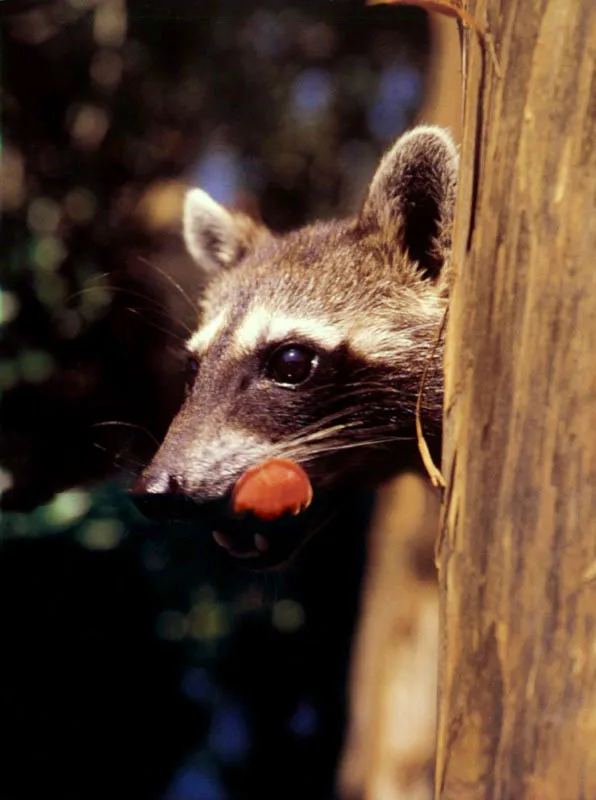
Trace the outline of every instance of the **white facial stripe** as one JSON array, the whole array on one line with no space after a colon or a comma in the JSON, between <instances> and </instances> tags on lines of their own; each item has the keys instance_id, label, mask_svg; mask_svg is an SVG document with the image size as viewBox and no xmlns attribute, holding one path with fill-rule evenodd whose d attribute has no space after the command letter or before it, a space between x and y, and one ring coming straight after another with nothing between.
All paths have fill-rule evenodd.
<instances>
[{"instance_id":1,"label":"white facial stripe","mask_svg":"<svg viewBox=\"0 0 596 800\"><path fill-rule=\"evenodd\" d=\"M199 353L205 351L209 346L223 331L225 327L227 319L226 311L222 310L217 316L204 326L200 327L193 335L187 343L186 347L191 352Z\"/></svg>"},{"instance_id":2,"label":"white facial stripe","mask_svg":"<svg viewBox=\"0 0 596 800\"><path fill-rule=\"evenodd\" d=\"M262 308L258 308L251 311L245 316L236 330L234 336L234 343L236 347L242 351L251 351L255 349L257 345L263 341L266 336L266 332L274 317L270 312Z\"/></svg>"},{"instance_id":3,"label":"white facial stripe","mask_svg":"<svg viewBox=\"0 0 596 800\"><path fill-rule=\"evenodd\" d=\"M298 317L288 316L263 308L258 308L248 313L238 328L235 333L235 344L242 352L249 352L253 350L260 344L290 339L293 337L309 339L327 349L333 349L339 346L345 338L342 329L314 317Z\"/></svg>"},{"instance_id":4,"label":"white facial stripe","mask_svg":"<svg viewBox=\"0 0 596 800\"><path fill-rule=\"evenodd\" d=\"M416 346L416 342L407 329L401 331L381 329L376 329L373 322L370 327L354 328L347 330L314 317L285 316L262 307L248 312L234 333L234 348L241 353L252 352L258 345L295 338L306 338L326 349L333 350L345 340L355 353L369 361L394 362L396 353L412 351ZM190 352L203 353L225 329L228 322L228 313L223 309L217 316L195 333L187 343L187 348Z\"/></svg>"},{"instance_id":5,"label":"white facial stripe","mask_svg":"<svg viewBox=\"0 0 596 800\"><path fill-rule=\"evenodd\" d=\"M268 340L273 341L291 338L294 335L310 339L328 349L333 349L341 345L344 338L343 332L335 326L316 318L300 317L291 318L283 317L274 317L268 331Z\"/></svg>"},{"instance_id":6,"label":"white facial stripe","mask_svg":"<svg viewBox=\"0 0 596 800\"><path fill-rule=\"evenodd\" d=\"M401 352L410 352L415 347L415 343L407 330L399 331L393 331L375 330L371 328L359 328L351 331L348 340L349 345L354 352L368 361L376 361L394 363L397 354Z\"/></svg>"}]
</instances>

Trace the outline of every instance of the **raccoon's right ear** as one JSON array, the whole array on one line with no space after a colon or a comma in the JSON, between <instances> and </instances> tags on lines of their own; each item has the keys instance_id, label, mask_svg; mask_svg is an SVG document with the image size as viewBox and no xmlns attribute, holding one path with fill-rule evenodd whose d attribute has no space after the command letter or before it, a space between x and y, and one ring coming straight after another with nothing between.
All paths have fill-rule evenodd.
<instances>
[{"instance_id":1,"label":"raccoon's right ear","mask_svg":"<svg viewBox=\"0 0 596 800\"><path fill-rule=\"evenodd\" d=\"M445 250L450 246L450 230L453 216L458 166L458 155L456 147L448 132L436 126L418 126L398 139L381 161L370 185L368 194L360 214L359 223L366 229L380 231L389 242L398 244L419 266L426 275L433 278L437 276L443 263Z\"/></svg>"},{"instance_id":2,"label":"raccoon's right ear","mask_svg":"<svg viewBox=\"0 0 596 800\"><path fill-rule=\"evenodd\" d=\"M205 273L212 273L235 264L244 254L256 236L258 226L243 214L229 211L214 200L205 191L195 187L186 194L183 217L183 235L188 252Z\"/></svg>"}]
</instances>

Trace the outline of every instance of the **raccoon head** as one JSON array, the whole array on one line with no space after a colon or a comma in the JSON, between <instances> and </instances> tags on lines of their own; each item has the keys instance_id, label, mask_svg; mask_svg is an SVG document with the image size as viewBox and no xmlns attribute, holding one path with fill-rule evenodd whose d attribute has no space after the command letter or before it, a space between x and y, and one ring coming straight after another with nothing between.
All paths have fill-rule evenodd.
<instances>
[{"instance_id":1,"label":"raccoon head","mask_svg":"<svg viewBox=\"0 0 596 800\"><path fill-rule=\"evenodd\" d=\"M418 465L415 436L415 406L420 383L442 318L449 281L449 251L458 157L451 138L439 128L419 127L399 139L380 162L360 212L349 220L319 222L281 236L223 208L198 188L187 193L184 215L184 236L189 251L207 279L196 331L188 342L187 397L158 452L138 483L136 493L145 495L147 514L179 516L183 508L208 520L217 540L233 555L250 559L249 566L264 568L286 561L342 497L365 488L373 488L401 469ZM230 492L245 470L276 457L288 458L303 466L315 491L313 505L298 517L265 526L256 519L236 519L228 512ZM440 351L435 354L426 381L422 415L426 436L438 448L442 413L442 361Z\"/></svg>"}]
</instances>

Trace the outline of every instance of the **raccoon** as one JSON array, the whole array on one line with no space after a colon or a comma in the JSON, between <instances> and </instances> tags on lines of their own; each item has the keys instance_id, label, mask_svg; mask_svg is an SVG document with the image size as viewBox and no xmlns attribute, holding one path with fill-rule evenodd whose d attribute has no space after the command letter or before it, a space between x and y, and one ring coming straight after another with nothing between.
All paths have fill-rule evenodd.
<instances>
[{"instance_id":1,"label":"raccoon","mask_svg":"<svg viewBox=\"0 0 596 800\"><path fill-rule=\"evenodd\" d=\"M200 189L190 189L185 200L183 231L187 249L206 279L197 329L187 342L187 395L161 446L134 489L139 505L150 517L198 516L207 521L217 542L233 556L248 560L251 568L272 568L286 562L312 533L324 524L341 501L357 492L376 487L402 469L421 466L415 435L415 409L421 378L428 365L422 408L424 430L433 456L439 458L442 414L442 361L440 347L429 361L448 298L450 235L455 198L458 154L450 135L438 127L421 126L403 135L383 157L373 177L359 214L343 220L321 221L279 236L240 213L226 210ZM255 518L236 519L229 511L230 492L243 472L274 457L289 458L305 469L314 490L313 503L303 514L266 525Z\"/></svg>"}]
</instances>

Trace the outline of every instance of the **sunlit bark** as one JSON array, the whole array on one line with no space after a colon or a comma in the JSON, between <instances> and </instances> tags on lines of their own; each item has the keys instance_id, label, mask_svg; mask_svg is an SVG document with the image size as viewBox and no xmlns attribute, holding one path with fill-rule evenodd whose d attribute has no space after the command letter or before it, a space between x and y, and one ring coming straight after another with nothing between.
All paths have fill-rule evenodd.
<instances>
[{"instance_id":1,"label":"sunlit bark","mask_svg":"<svg viewBox=\"0 0 596 800\"><path fill-rule=\"evenodd\" d=\"M492 32L503 78L487 59L481 131L474 103L481 74L480 52L472 33L466 33L466 107L454 249L456 276L447 332L444 476L447 480L441 553L442 660L436 797L446 800L493 798L567 800L596 797L596 271L596 8L591 0L471 0L465 7ZM475 146L481 143L476 208L471 209Z\"/></svg>"}]
</instances>

